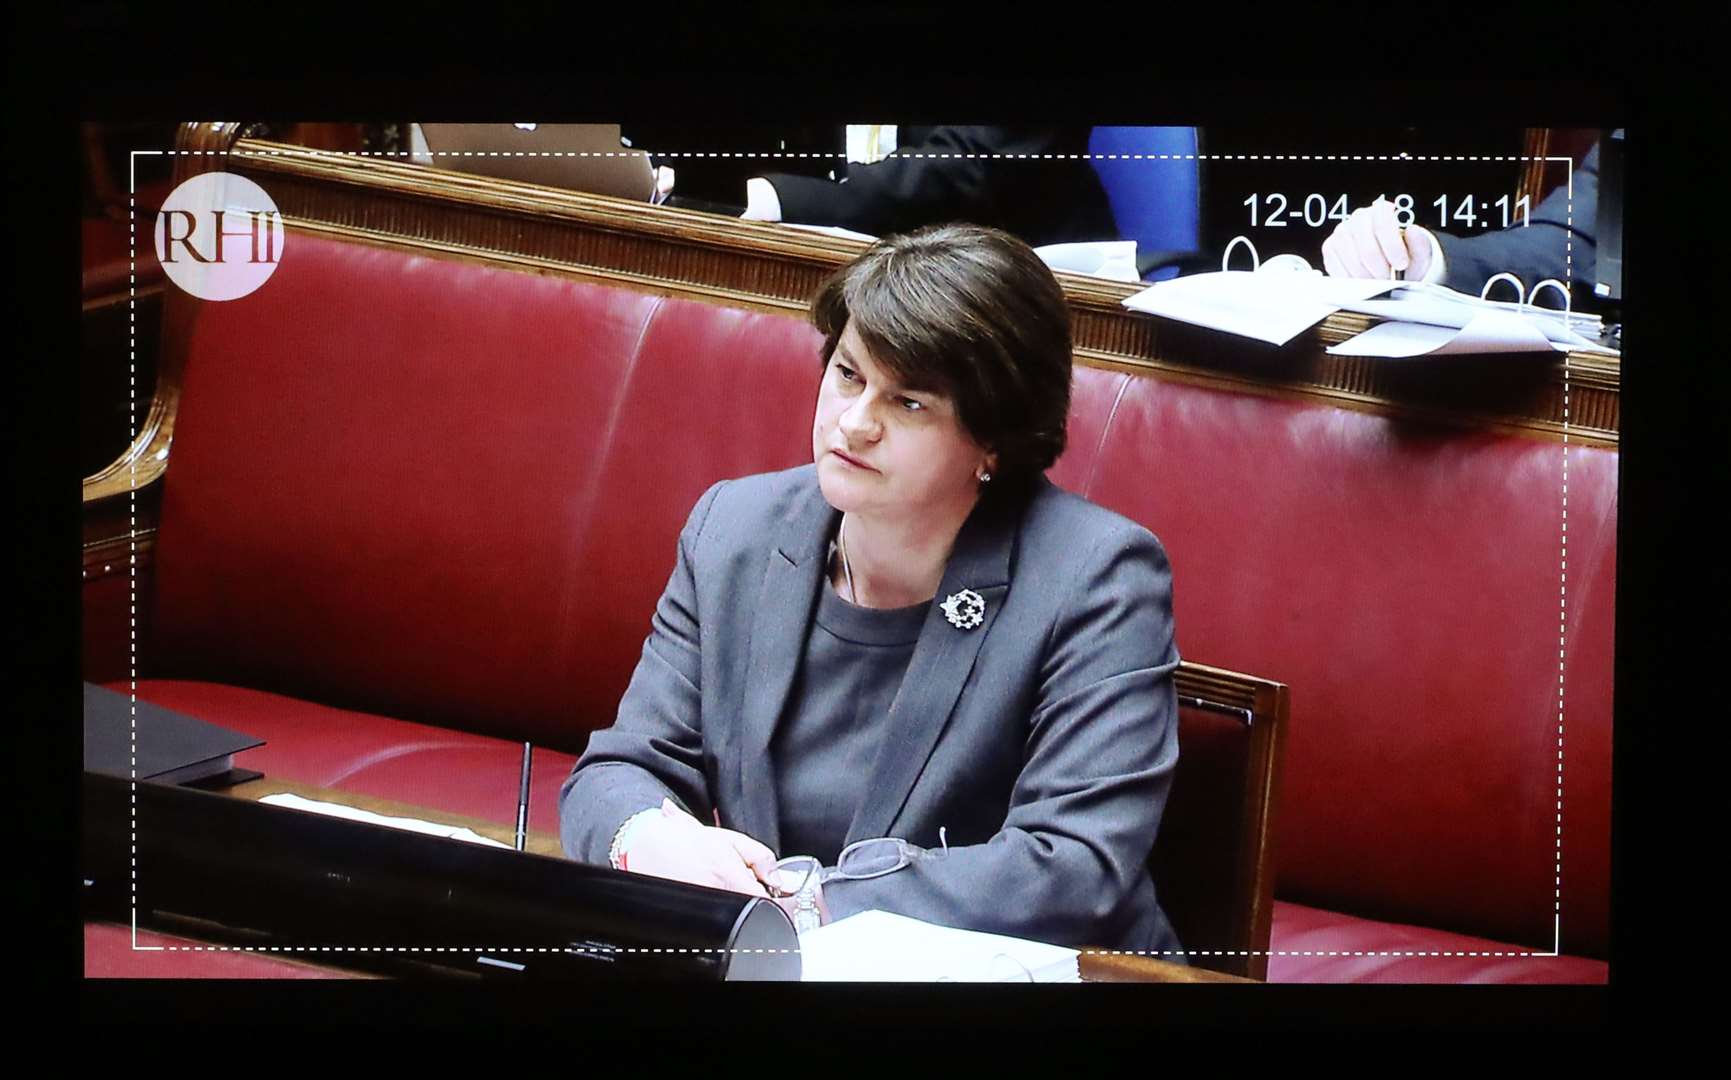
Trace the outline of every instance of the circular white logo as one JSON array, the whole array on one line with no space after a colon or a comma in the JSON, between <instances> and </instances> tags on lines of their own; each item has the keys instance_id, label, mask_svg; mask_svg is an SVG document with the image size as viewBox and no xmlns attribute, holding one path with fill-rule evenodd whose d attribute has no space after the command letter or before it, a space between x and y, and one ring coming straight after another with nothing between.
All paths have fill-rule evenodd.
<instances>
[{"instance_id":1,"label":"circular white logo","mask_svg":"<svg viewBox=\"0 0 1731 1080\"><path fill-rule=\"evenodd\" d=\"M212 172L196 176L177 186L164 202L156 221L154 235L157 257L168 277L181 289L206 301L236 300L258 289L274 272L284 251L283 219L274 201L255 182L234 174Z\"/></svg>"}]
</instances>

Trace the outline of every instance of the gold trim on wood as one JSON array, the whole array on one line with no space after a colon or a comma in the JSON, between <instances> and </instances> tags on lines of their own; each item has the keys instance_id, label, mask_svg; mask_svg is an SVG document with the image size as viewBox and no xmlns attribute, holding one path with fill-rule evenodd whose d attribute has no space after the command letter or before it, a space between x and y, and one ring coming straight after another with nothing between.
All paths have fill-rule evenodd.
<instances>
[{"instance_id":1,"label":"gold trim on wood","mask_svg":"<svg viewBox=\"0 0 1731 1080\"><path fill-rule=\"evenodd\" d=\"M177 133L173 171L173 181L176 186L193 176L206 172L227 170L227 158L243 128L243 124L232 122L190 122L181 124Z\"/></svg>"},{"instance_id":2,"label":"gold trim on wood","mask_svg":"<svg viewBox=\"0 0 1731 1080\"><path fill-rule=\"evenodd\" d=\"M167 287L161 281L134 289L130 287L116 292L100 294L82 299L81 314L88 314L106 308L123 306L135 298L140 302L158 300Z\"/></svg>"},{"instance_id":3,"label":"gold trim on wood","mask_svg":"<svg viewBox=\"0 0 1731 1080\"><path fill-rule=\"evenodd\" d=\"M1180 694L1201 698L1217 704L1256 711L1259 700L1272 690L1282 688L1282 684L1226 669L1213 668L1190 661L1181 661L1174 673L1175 686Z\"/></svg>"},{"instance_id":4,"label":"gold trim on wood","mask_svg":"<svg viewBox=\"0 0 1731 1080\"><path fill-rule=\"evenodd\" d=\"M630 288L634 290L705 302L732 308L758 310L802 319L807 309L806 302L717 286L695 285L676 277L655 276L639 271L606 269L529 254L483 251L467 246L432 241L406 241L400 236L316 222L292 220L285 223L289 234L308 235L469 262L498 269L525 271Z\"/></svg>"},{"instance_id":5,"label":"gold trim on wood","mask_svg":"<svg viewBox=\"0 0 1731 1080\"><path fill-rule=\"evenodd\" d=\"M147 569L154 561L161 488L153 487L142 490L136 499L87 502L84 513L82 555L82 579L85 583L127 573L135 564L140 571Z\"/></svg>"},{"instance_id":6,"label":"gold trim on wood","mask_svg":"<svg viewBox=\"0 0 1731 1080\"><path fill-rule=\"evenodd\" d=\"M156 529L140 529L135 536L123 535L84 544L82 556L81 580L87 583L109 577L127 574L133 567L133 558L141 571L153 562L156 542Z\"/></svg>"},{"instance_id":7,"label":"gold trim on wood","mask_svg":"<svg viewBox=\"0 0 1731 1080\"><path fill-rule=\"evenodd\" d=\"M1549 156L1550 128L1527 128L1523 137L1523 163L1519 176L1516 195L1517 199L1526 198L1529 206L1536 206L1540 200L1538 194L1544 178L1544 171L1548 163L1545 159Z\"/></svg>"}]
</instances>

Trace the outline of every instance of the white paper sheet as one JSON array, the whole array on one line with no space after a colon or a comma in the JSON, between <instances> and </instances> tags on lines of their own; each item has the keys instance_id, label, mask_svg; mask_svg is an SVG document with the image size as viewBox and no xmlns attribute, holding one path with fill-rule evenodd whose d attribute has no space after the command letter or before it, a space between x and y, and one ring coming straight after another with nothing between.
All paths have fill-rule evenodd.
<instances>
[{"instance_id":1,"label":"white paper sheet","mask_svg":"<svg viewBox=\"0 0 1731 1080\"><path fill-rule=\"evenodd\" d=\"M511 850L511 846L478 834L467 828L402 817L389 817L335 803L310 800L286 792L263 797L258 802L420 833L439 836Z\"/></svg>"},{"instance_id":2,"label":"white paper sheet","mask_svg":"<svg viewBox=\"0 0 1731 1080\"><path fill-rule=\"evenodd\" d=\"M895 914L875 910L861 913L801 934L802 981L839 981L964 982L1027 981L1030 972L1040 982L1078 982L1078 950L1005 936L949 928Z\"/></svg>"},{"instance_id":3,"label":"white paper sheet","mask_svg":"<svg viewBox=\"0 0 1731 1080\"><path fill-rule=\"evenodd\" d=\"M1136 267L1136 242L1132 240L1084 242L1047 245L1034 248L1035 253L1053 270L1079 273L1113 280L1135 282L1140 280Z\"/></svg>"},{"instance_id":4,"label":"white paper sheet","mask_svg":"<svg viewBox=\"0 0 1731 1080\"><path fill-rule=\"evenodd\" d=\"M1486 313L1502 314L1523 321L1541 334L1561 351L1575 350L1614 353L1594 340L1600 331L1600 321L1596 316L1576 314L1565 320L1563 313L1479 299L1440 286L1414 283L1394 290L1386 297L1342 304L1341 309L1370 315L1387 320L1463 329ZM1383 355L1351 353L1348 355Z\"/></svg>"},{"instance_id":5,"label":"white paper sheet","mask_svg":"<svg viewBox=\"0 0 1731 1080\"><path fill-rule=\"evenodd\" d=\"M1280 345L1285 343L1340 309L1345 303L1367 300L1401 286L1402 282L1326 277L1315 273L1227 271L1181 277L1155 284L1123 301L1125 306L1159 316Z\"/></svg>"},{"instance_id":6,"label":"white paper sheet","mask_svg":"<svg viewBox=\"0 0 1731 1080\"><path fill-rule=\"evenodd\" d=\"M1459 328L1410 322L1386 322L1378 324L1348 340L1327 349L1330 354L1352 356L1391 358L1499 353L1554 352L1569 347L1554 344L1528 319L1503 313L1482 313Z\"/></svg>"}]
</instances>

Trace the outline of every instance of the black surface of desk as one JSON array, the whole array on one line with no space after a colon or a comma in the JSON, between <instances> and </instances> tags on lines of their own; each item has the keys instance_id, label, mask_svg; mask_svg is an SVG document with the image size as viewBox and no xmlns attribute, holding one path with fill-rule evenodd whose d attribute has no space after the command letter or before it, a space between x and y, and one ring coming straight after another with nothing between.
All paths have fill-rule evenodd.
<instances>
[{"instance_id":1,"label":"black surface of desk","mask_svg":"<svg viewBox=\"0 0 1731 1080\"><path fill-rule=\"evenodd\" d=\"M730 980L799 979L798 941L785 914L766 900L541 856L152 783L131 784L88 772L84 782L84 867L86 916L126 920L134 909L141 925L181 923L190 918L249 942L325 950L332 961L367 967L403 965L495 978Z\"/></svg>"},{"instance_id":2,"label":"black surface of desk","mask_svg":"<svg viewBox=\"0 0 1731 1080\"><path fill-rule=\"evenodd\" d=\"M672 208L690 210L738 218L743 214L745 207L675 194L670 194L663 204Z\"/></svg>"}]
</instances>

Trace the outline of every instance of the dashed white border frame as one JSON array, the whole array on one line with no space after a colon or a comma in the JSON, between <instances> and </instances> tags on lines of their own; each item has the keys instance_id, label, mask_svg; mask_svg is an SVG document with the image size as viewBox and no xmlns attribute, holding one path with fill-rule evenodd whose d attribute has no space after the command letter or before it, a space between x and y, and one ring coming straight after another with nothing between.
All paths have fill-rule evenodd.
<instances>
[{"instance_id":1,"label":"dashed white border frame","mask_svg":"<svg viewBox=\"0 0 1731 1080\"><path fill-rule=\"evenodd\" d=\"M1566 638L1566 602L1570 365L1567 352L1564 356L1557 716L1556 850L1552 950L1435 951L1275 950L1080 950L1083 955L1369 957L1497 957L1558 958L1560 953ZM564 953L574 951L566 947L140 946L137 936L137 618L137 457L130 462L130 577L129 624L131 707L130 859L131 949L141 952L472 953ZM1313 161L1479 161L1561 163L1566 167L1567 209L1565 286L1572 296L1573 160L1566 156L1492 155L1363 155L1129 154L984 154L905 153L899 156L927 159L1062 160ZM137 439L136 306L136 163L138 156L219 155L224 151L132 150L129 157L129 444ZM434 157L651 157L649 152L428 151ZM846 153L776 152L673 152L652 154L657 158L783 158L847 160ZM606 950L621 953L696 954L720 952L761 954L802 952L796 949L656 948L617 948ZM311 149L264 152L277 156L347 156L411 158L411 151L335 151Z\"/></svg>"}]
</instances>

